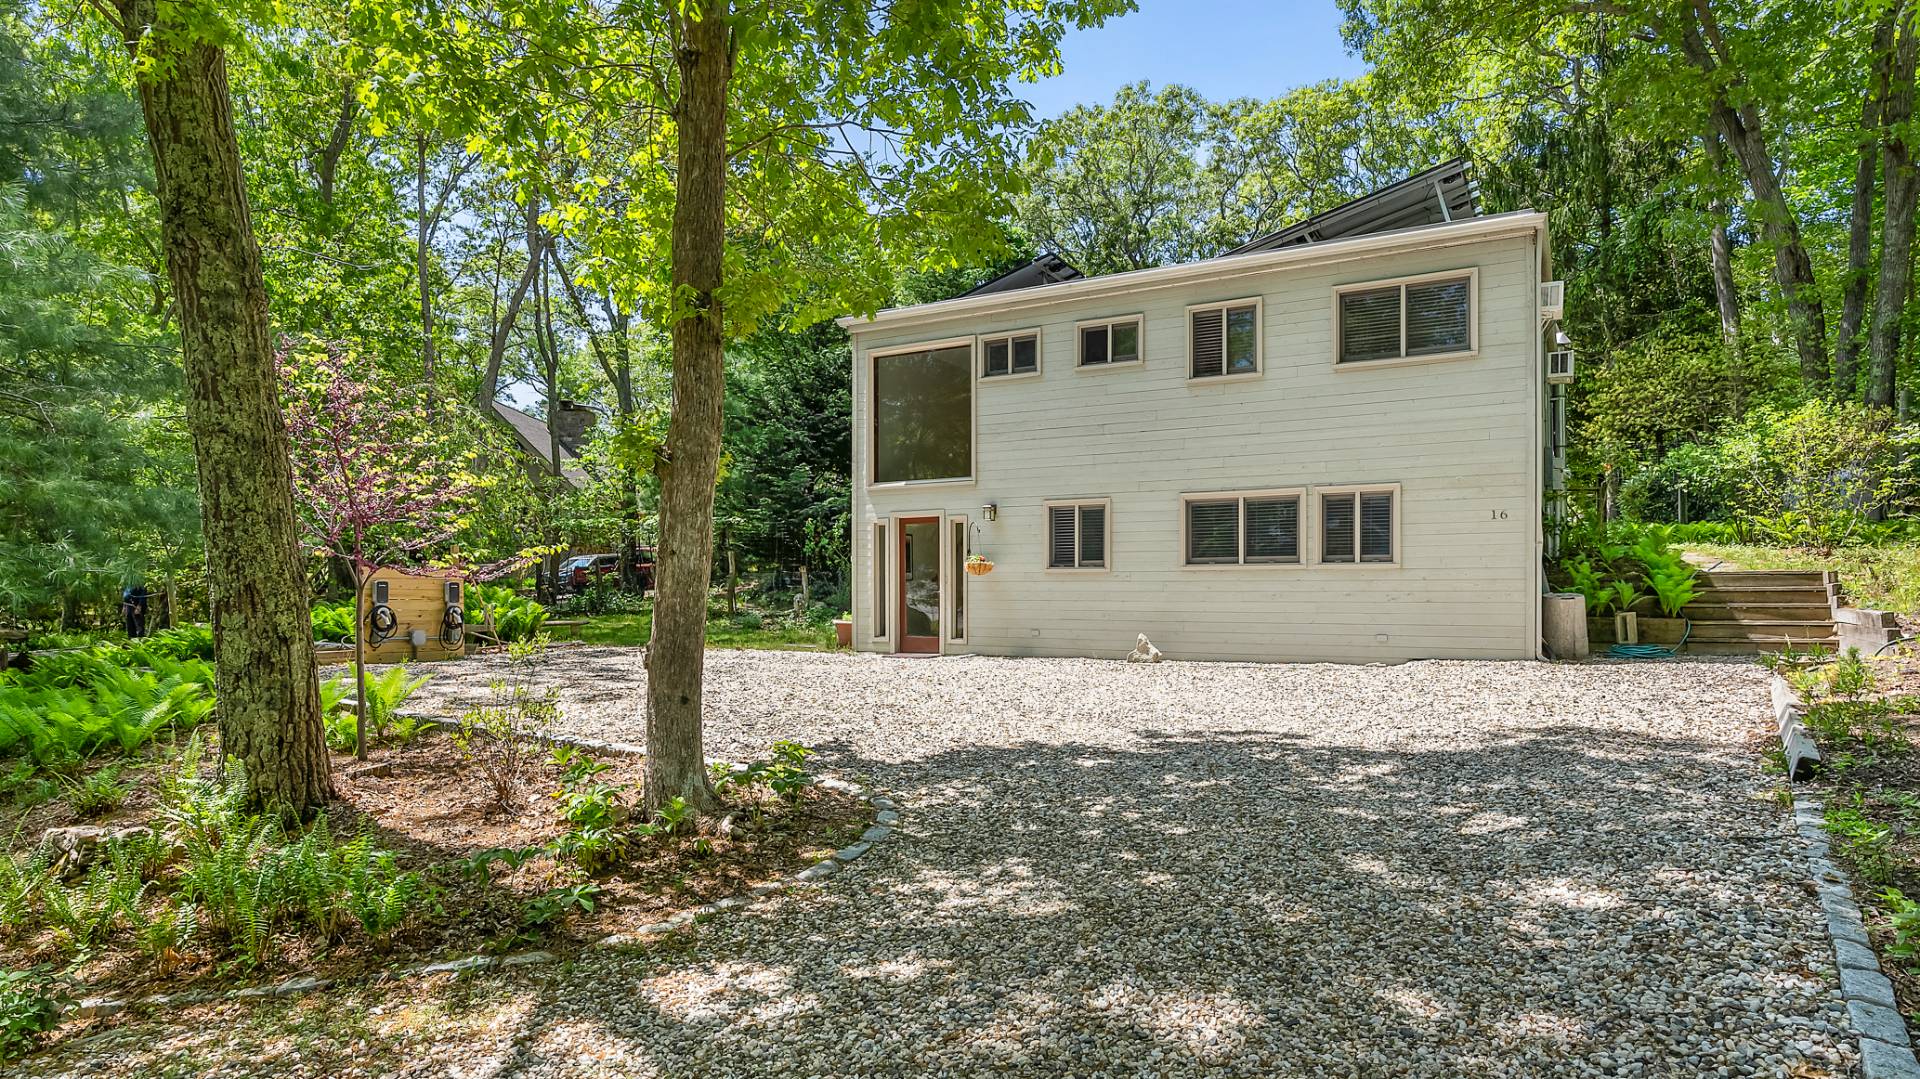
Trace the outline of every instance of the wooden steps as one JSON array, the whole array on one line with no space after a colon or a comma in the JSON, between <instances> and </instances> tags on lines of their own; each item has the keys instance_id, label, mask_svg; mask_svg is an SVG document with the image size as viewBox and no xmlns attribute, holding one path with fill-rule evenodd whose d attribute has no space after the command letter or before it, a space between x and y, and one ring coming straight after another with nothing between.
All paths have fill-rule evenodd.
<instances>
[{"instance_id":1,"label":"wooden steps","mask_svg":"<svg viewBox=\"0 0 1920 1079\"><path fill-rule=\"evenodd\" d=\"M1838 649L1838 637L1832 614L1835 581L1828 571L1781 571L1716 570L1701 572L1696 579L1697 595L1680 613L1691 622L1686 652L1693 654L1753 654L1786 650Z\"/></svg>"}]
</instances>

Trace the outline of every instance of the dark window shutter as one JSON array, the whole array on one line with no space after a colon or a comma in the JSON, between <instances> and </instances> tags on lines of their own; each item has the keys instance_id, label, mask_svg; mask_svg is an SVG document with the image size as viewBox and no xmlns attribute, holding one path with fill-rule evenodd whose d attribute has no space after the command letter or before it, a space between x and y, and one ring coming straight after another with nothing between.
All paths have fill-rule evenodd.
<instances>
[{"instance_id":1,"label":"dark window shutter","mask_svg":"<svg viewBox=\"0 0 1920 1079\"><path fill-rule=\"evenodd\" d=\"M1362 561L1393 561L1393 496L1390 492L1364 493L1360 497L1360 556Z\"/></svg>"},{"instance_id":2,"label":"dark window shutter","mask_svg":"<svg viewBox=\"0 0 1920 1079\"><path fill-rule=\"evenodd\" d=\"M1214 563L1231 563L1239 561L1239 504L1237 500L1191 501L1187 503L1188 562L1197 564Z\"/></svg>"},{"instance_id":3,"label":"dark window shutter","mask_svg":"<svg viewBox=\"0 0 1920 1079\"><path fill-rule=\"evenodd\" d=\"M1433 355L1467 350L1470 346L1469 319L1469 279L1460 278L1406 286L1407 356Z\"/></svg>"},{"instance_id":4,"label":"dark window shutter","mask_svg":"<svg viewBox=\"0 0 1920 1079\"><path fill-rule=\"evenodd\" d=\"M1106 507L1102 505L1086 505L1079 507L1079 565L1085 567L1104 567L1106 563L1105 543L1106 539Z\"/></svg>"},{"instance_id":5,"label":"dark window shutter","mask_svg":"<svg viewBox=\"0 0 1920 1079\"><path fill-rule=\"evenodd\" d=\"M1340 297L1340 329L1339 362L1351 362L1398 357L1400 353L1400 318L1401 288L1395 286L1371 291L1343 293Z\"/></svg>"},{"instance_id":6,"label":"dark window shutter","mask_svg":"<svg viewBox=\"0 0 1920 1079\"><path fill-rule=\"evenodd\" d=\"M1299 556L1299 499L1295 497L1277 499L1248 499L1245 503L1245 552L1248 561L1296 561Z\"/></svg>"},{"instance_id":7,"label":"dark window shutter","mask_svg":"<svg viewBox=\"0 0 1920 1079\"><path fill-rule=\"evenodd\" d=\"M1110 363L1125 363L1137 361L1140 357L1139 346L1139 323L1134 322L1116 323L1111 328Z\"/></svg>"},{"instance_id":8,"label":"dark window shutter","mask_svg":"<svg viewBox=\"0 0 1920 1079\"><path fill-rule=\"evenodd\" d=\"M1003 339L988 342L986 348L985 373L989 376L1002 375L1009 373L1009 355L1008 342Z\"/></svg>"},{"instance_id":9,"label":"dark window shutter","mask_svg":"<svg viewBox=\"0 0 1920 1079\"><path fill-rule=\"evenodd\" d=\"M1356 499L1354 494L1323 495L1322 513L1323 537L1321 562L1355 562L1355 525Z\"/></svg>"},{"instance_id":10,"label":"dark window shutter","mask_svg":"<svg viewBox=\"0 0 1920 1079\"><path fill-rule=\"evenodd\" d=\"M1095 365L1104 364L1109 361L1109 332L1106 326L1086 327L1081 330L1081 350L1080 361L1081 365Z\"/></svg>"},{"instance_id":11,"label":"dark window shutter","mask_svg":"<svg viewBox=\"0 0 1920 1079\"><path fill-rule=\"evenodd\" d=\"M1075 526L1075 506L1054 506L1049 508L1049 568L1072 568L1075 564L1076 547Z\"/></svg>"},{"instance_id":12,"label":"dark window shutter","mask_svg":"<svg viewBox=\"0 0 1920 1079\"><path fill-rule=\"evenodd\" d=\"M1224 358L1224 312L1218 308L1193 312L1190 321L1190 347L1191 377L1198 378L1217 376L1225 373Z\"/></svg>"},{"instance_id":13,"label":"dark window shutter","mask_svg":"<svg viewBox=\"0 0 1920 1079\"><path fill-rule=\"evenodd\" d=\"M1225 350L1226 372L1237 374L1257 371L1257 308L1252 305L1228 308L1225 312Z\"/></svg>"},{"instance_id":14,"label":"dark window shutter","mask_svg":"<svg viewBox=\"0 0 1920 1079\"><path fill-rule=\"evenodd\" d=\"M1012 339L1012 353L1011 372L1016 373L1030 373L1037 370L1037 337L1032 334Z\"/></svg>"}]
</instances>

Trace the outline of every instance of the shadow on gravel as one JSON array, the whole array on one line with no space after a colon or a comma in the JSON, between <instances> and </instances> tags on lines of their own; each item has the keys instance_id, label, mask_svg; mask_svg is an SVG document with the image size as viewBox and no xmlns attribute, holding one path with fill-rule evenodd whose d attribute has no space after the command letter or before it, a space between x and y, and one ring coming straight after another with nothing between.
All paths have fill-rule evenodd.
<instances>
[{"instance_id":1,"label":"shadow on gravel","mask_svg":"<svg viewBox=\"0 0 1920 1079\"><path fill-rule=\"evenodd\" d=\"M1829 1034L1784 1031L1781 1017L1820 1018L1820 979L1806 968L1812 903L1794 884L1778 810L1751 800L1752 778L1730 770L1724 745L1616 736L1600 747L1589 728L1551 726L1473 744L1360 750L1258 731L1144 733L1133 747L1037 743L951 750L905 763L863 759L844 743L820 747L827 765L912 794L906 830L819 892L700 928L687 939L581 962L550 987L497 1074L828 1075L1608 1075L1638 1059L1648 1074L1701 1074L1750 1045L1756 1062L1796 1039L1831 1047ZM630 1064L611 1072L589 1063L589 1048ZM1797 1075L1828 1074L1818 1060Z\"/></svg>"}]
</instances>

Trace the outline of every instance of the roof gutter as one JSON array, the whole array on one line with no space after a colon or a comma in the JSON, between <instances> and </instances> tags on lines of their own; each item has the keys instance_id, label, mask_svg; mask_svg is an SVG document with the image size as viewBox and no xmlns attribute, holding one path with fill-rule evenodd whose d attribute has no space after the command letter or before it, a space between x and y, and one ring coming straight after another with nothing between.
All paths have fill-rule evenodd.
<instances>
[{"instance_id":1,"label":"roof gutter","mask_svg":"<svg viewBox=\"0 0 1920 1079\"><path fill-rule=\"evenodd\" d=\"M1288 247L1273 251L1221 256L1203 261L1088 278L1008 292L963 297L921 305L883 310L869 317L847 316L835 321L851 334L908 327L989 312L1011 312L1075 300L1124 295L1178 286L1197 281L1227 280L1289 268L1330 265L1391 252L1449 247L1512 235L1543 235L1548 217L1536 211L1518 211L1386 233Z\"/></svg>"}]
</instances>

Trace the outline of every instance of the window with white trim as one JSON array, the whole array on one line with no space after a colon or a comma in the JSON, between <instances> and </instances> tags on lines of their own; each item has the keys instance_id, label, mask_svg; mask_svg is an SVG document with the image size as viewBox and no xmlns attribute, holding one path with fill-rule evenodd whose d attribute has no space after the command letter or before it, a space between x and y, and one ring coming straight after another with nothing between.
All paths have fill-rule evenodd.
<instances>
[{"instance_id":1,"label":"window with white trim","mask_svg":"<svg viewBox=\"0 0 1920 1079\"><path fill-rule=\"evenodd\" d=\"M1231 302L1188 308L1190 329L1189 379L1258 374L1261 365L1260 302L1256 299Z\"/></svg>"},{"instance_id":2,"label":"window with white trim","mask_svg":"<svg viewBox=\"0 0 1920 1079\"><path fill-rule=\"evenodd\" d=\"M1081 324L1078 328L1078 366L1083 367L1111 366L1136 363L1142 359L1142 318L1136 317Z\"/></svg>"},{"instance_id":3,"label":"window with white trim","mask_svg":"<svg viewBox=\"0 0 1920 1079\"><path fill-rule=\"evenodd\" d=\"M1037 331L981 338L983 378L1037 373L1039 361L1039 336Z\"/></svg>"},{"instance_id":4,"label":"window with white trim","mask_svg":"<svg viewBox=\"0 0 1920 1079\"><path fill-rule=\"evenodd\" d=\"M1048 568L1054 570L1107 569L1110 534L1109 502L1103 500L1095 502L1063 502L1046 504L1048 527Z\"/></svg>"},{"instance_id":5,"label":"window with white trim","mask_svg":"<svg viewBox=\"0 0 1920 1079\"><path fill-rule=\"evenodd\" d=\"M1225 565L1271 563L1298 563L1301 559L1302 496L1298 491L1206 494L1183 496L1184 510L1185 560L1188 565Z\"/></svg>"},{"instance_id":6,"label":"window with white trim","mask_svg":"<svg viewBox=\"0 0 1920 1079\"><path fill-rule=\"evenodd\" d=\"M887 638L888 582L887 578L888 556L888 525L883 522L875 522L873 529L873 577L872 638L877 640Z\"/></svg>"},{"instance_id":7,"label":"window with white trim","mask_svg":"<svg viewBox=\"0 0 1920 1079\"><path fill-rule=\"evenodd\" d=\"M1336 295L1338 328L1336 361L1343 364L1385 360L1431 358L1469 353L1473 350L1473 324L1474 280L1470 272L1374 286L1368 285L1339 289Z\"/></svg>"},{"instance_id":8,"label":"window with white trim","mask_svg":"<svg viewBox=\"0 0 1920 1079\"><path fill-rule=\"evenodd\" d=\"M957 642L966 640L966 595L968 574L964 571L968 552L968 523L965 517L949 517L950 538L949 547L951 585L949 638Z\"/></svg>"},{"instance_id":9,"label":"window with white trim","mask_svg":"<svg viewBox=\"0 0 1920 1079\"><path fill-rule=\"evenodd\" d=\"M1373 490L1346 490L1322 493L1320 508L1322 535L1320 561L1324 563L1348 564L1373 562L1390 563L1395 561L1397 493L1393 488Z\"/></svg>"}]
</instances>

